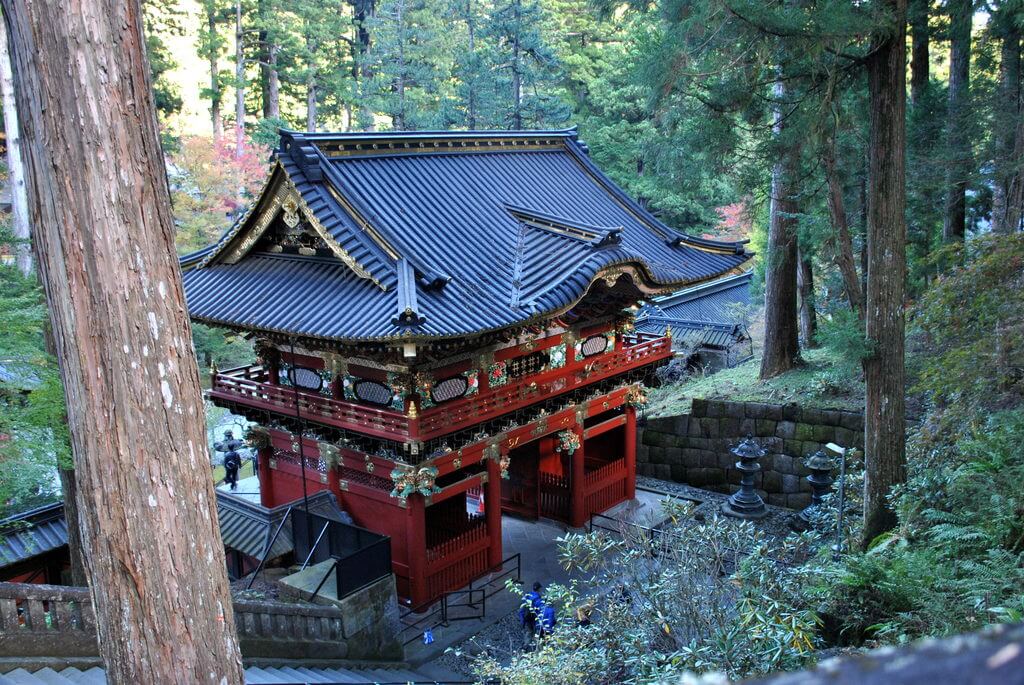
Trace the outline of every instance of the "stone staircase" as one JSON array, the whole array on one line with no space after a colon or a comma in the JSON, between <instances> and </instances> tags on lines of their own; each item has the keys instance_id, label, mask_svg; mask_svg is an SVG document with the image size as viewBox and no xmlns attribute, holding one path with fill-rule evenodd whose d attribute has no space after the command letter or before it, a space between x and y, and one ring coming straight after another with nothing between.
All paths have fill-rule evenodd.
<instances>
[{"instance_id":1,"label":"stone staircase","mask_svg":"<svg viewBox=\"0 0 1024 685\"><path fill-rule=\"evenodd\" d=\"M245 684L250 685L294 685L317 684L437 685L472 682L467 679L453 680L447 672L426 667L413 671L401 667L391 668L366 668L354 666L327 668L312 668L299 665L292 666L280 664L275 667L266 666L245 668ZM45 668L32 672L22 668L0 674L0 685L106 685L107 681L103 668L94 667L84 670L76 668L66 668L59 670Z\"/></svg>"}]
</instances>

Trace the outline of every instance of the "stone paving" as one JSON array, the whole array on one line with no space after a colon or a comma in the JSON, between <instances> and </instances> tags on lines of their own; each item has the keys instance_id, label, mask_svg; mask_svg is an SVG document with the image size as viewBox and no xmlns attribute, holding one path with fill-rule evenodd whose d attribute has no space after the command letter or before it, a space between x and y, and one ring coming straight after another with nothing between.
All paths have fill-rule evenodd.
<instances>
[{"instance_id":1,"label":"stone paving","mask_svg":"<svg viewBox=\"0 0 1024 685\"><path fill-rule=\"evenodd\" d=\"M564 524L546 519L531 521L505 515L502 519L503 552L505 559L518 553L521 561L521 574L524 585L531 586L535 581L547 585L554 583L565 584L573 578L558 562L558 539L573 529ZM520 595L503 591L487 599L486 613L484 618L450 622L448 626L440 626L433 629L434 643L425 646L420 639L406 647L406 660L414 666L435 660L447 666L451 659L441 657L448 647L457 645L499 623L516 626L516 619L508 617L518 609L521 599ZM603 514L608 517L650 526L664 520L660 505L665 494L638 489L634 500L621 503Z\"/></svg>"}]
</instances>

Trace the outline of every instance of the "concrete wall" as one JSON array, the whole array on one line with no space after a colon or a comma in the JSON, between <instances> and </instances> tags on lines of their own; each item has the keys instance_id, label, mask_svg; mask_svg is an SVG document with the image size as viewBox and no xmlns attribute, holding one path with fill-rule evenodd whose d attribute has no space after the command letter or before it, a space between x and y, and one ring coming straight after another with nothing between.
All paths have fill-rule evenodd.
<instances>
[{"instance_id":1,"label":"concrete wall","mask_svg":"<svg viewBox=\"0 0 1024 685\"><path fill-rule=\"evenodd\" d=\"M810 487L805 478L809 472L803 464L803 459L831 442L847 447L863 448L863 414L855 412L806 408L793 404L773 404L694 399L690 414L649 419L646 427L638 431L637 474L679 482L715 491L731 493L737 489L741 474L734 466L737 459L729 450L750 434L769 452L761 461L762 471L757 477L756 486L769 504L800 509L810 504Z\"/></svg>"}]
</instances>

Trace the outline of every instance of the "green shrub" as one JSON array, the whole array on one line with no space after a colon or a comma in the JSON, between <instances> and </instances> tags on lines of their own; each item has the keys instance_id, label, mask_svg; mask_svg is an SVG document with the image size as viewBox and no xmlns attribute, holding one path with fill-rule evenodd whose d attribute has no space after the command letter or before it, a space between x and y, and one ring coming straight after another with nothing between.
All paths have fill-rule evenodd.
<instances>
[{"instance_id":1,"label":"green shrub","mask_svg":"<svg viewBox=\"0 0 1024 685\"><path fill-rule=\"evenodd\" d=\"M483 680L497 679L506 685L537 683L574 685L610 683L649 683L691 672L721 671L734 679L802 665L813 651L817 622L804 590L818 573L816 566L800 563L809 556L814 536L792 536L782 541L768 537L749 523L715 517L696 522L682 506L669 504L670 520L655 537L630 529L621 537L601 533L569 534L561 541L562 564L587 578L566 587L551 586L544 596L560 610L557 629L533 651L497 652L494 645L475 660L475 672ZM591 605L592 625L579 626L574 618L577 607Z\"/></svg>"},{"instance_id":2,"label":"green shrub","mask_svg":"<svg viewBox=\"0 0 1024 685\"><path fill-rule=\"evenodd\" d=\"M900 516L900 528L879 540L867 553L850 555L824 575L820 587L831 641L853 644L869 637L898 642L926 635L946 635L972 630L991 622L1013 620L1024 606L1024 459L1024 409L994 414L978 426L967 425L958 435L949 433L949 417L932 419L948 429L937 431L927 425L911 439L910 474L907 484L894 492L893 499Z\"/></svg>"}]
</instances>

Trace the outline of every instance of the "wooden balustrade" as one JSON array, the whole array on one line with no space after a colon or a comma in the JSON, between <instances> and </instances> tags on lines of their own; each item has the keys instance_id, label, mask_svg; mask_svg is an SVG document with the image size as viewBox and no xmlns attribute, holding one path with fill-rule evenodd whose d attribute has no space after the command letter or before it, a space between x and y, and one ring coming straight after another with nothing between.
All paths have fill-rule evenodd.
<instances>
[{"instance_id":1,"label":"wooden balustrade","mask_svg":"<svg viewBox=\"0 0 1024 685\"><path fill-rule=\"evenodd\" d=\"M626 491L626 482L624 477L610 482L609 484L594 491L586 495L585 500L585 510L588 512L601 512L606 510L617 504L625 499Z\"/></svg>"},{"instance_id":2,"label":"wooden balustrade","mask_svg":"<svg viewBox=\"0 0 1024 685\"><path fill-rule=\"evenodd\" d=\"M466 530L428 548L427 557L428 562L441 560L459 551L472 546L476 543L487 539L487 529L485 520L478 518L476 523Z\"/></svg>"},{"instance_id":3,"label":"wooden balustrade","mask_svg":"<svg viewBox=\"0 0 1024 685\"><path fill-rule=\"evenodd\" d=\"M212 399L293 416L297 414L309 420L381 438L402 441L424 441L464 429L549 398L671 357L671 338L640 339L644 336L632 336L633 344L627 343L610 353L568 364L563 367L512 380L507 385L425 409L418 418L411 419L401 412L332 398L284 386L270 384L266 370L258 366L240 368L214 374L209 394Z\"/></svg>"},{"instance_id":4,"label":"wooden balustrade","mask_svg":"<svg viewBox=\"0 0 1024 685\"><path fill-rule=\"evenodd\" d=\"M620 459L608 463L590 472L585 474L584 480L585 486L588 491L598 484L602 481L616 474L620 477L625 477L625 459Z\"/></svg>"}]
</instances>

